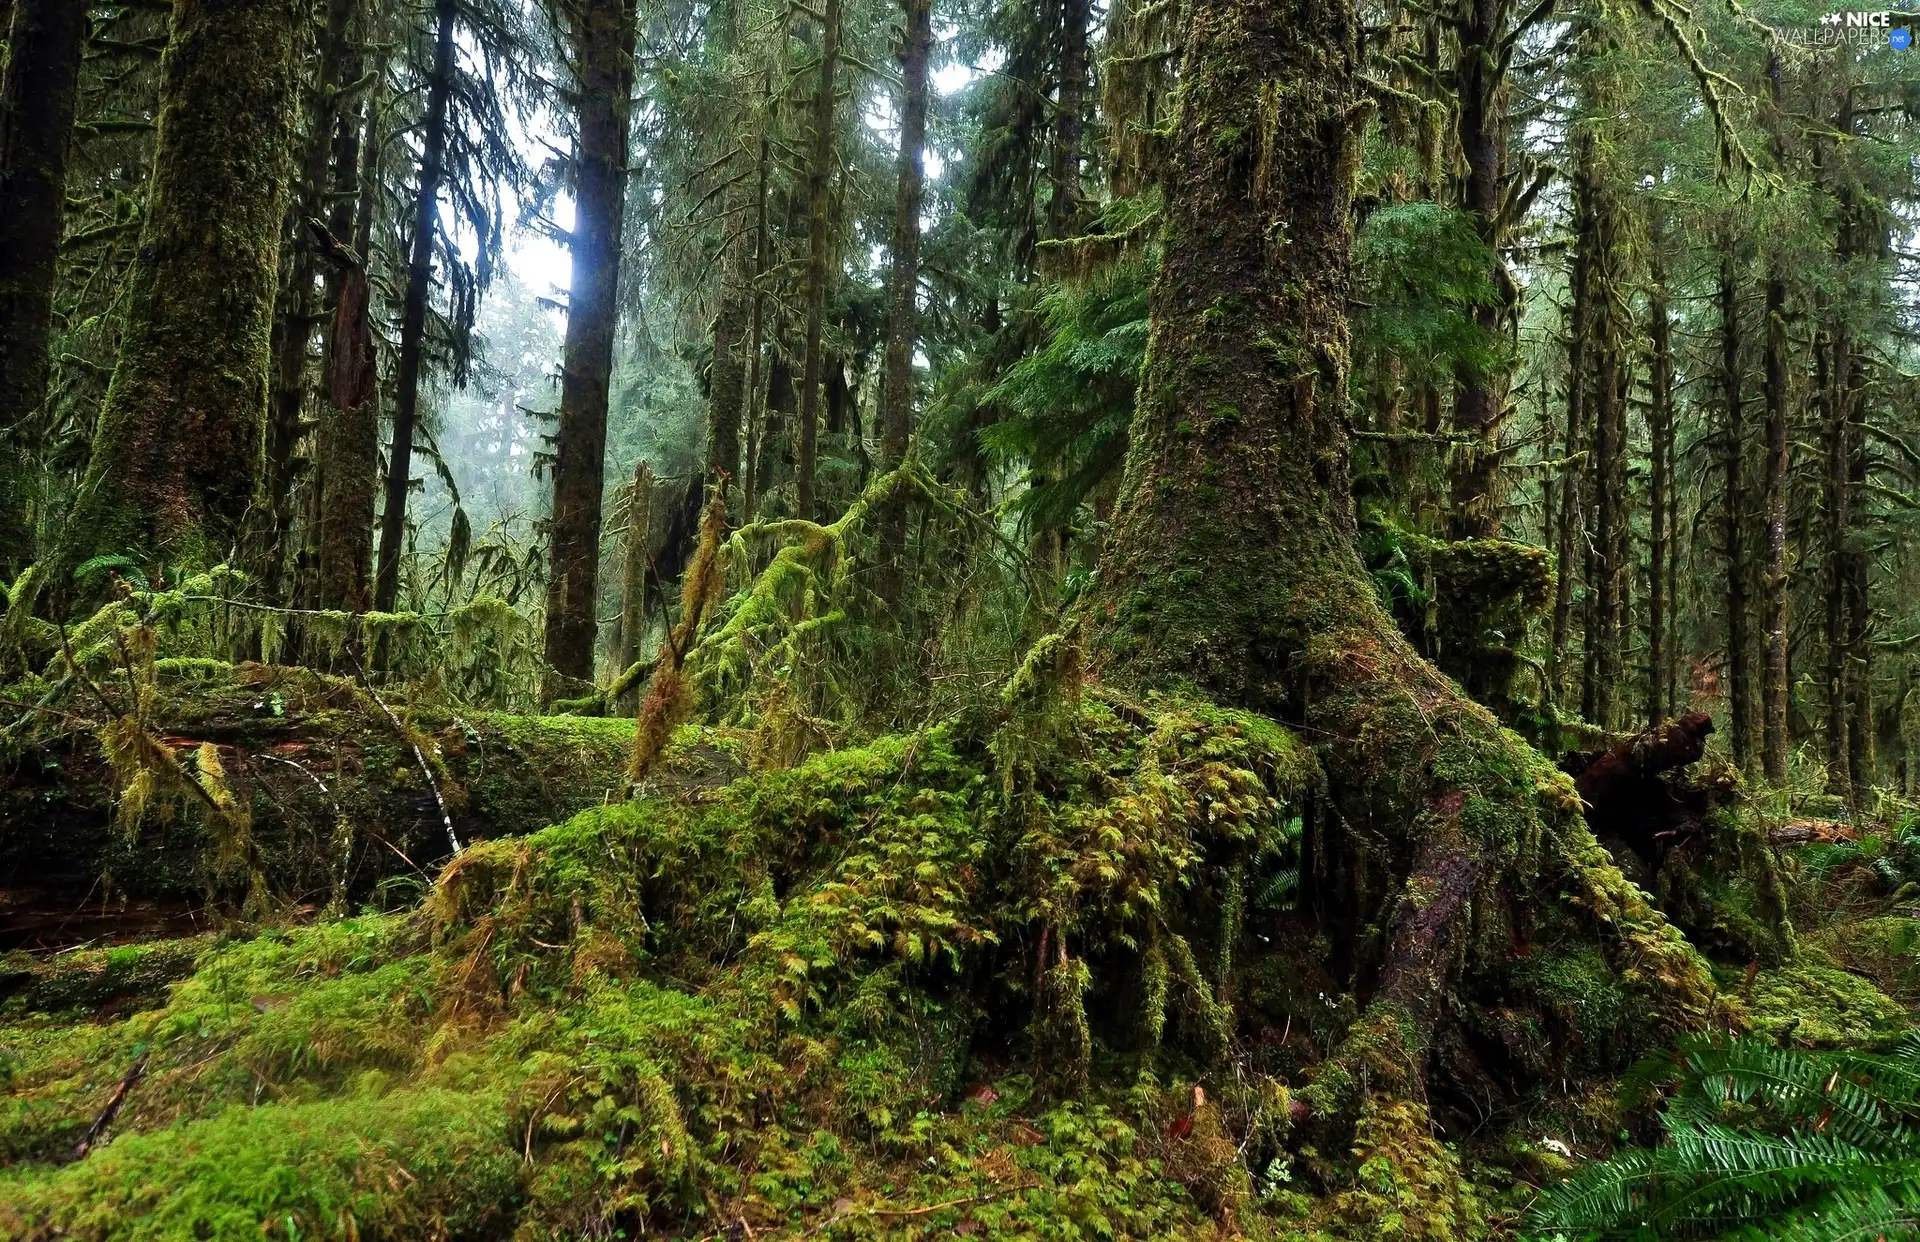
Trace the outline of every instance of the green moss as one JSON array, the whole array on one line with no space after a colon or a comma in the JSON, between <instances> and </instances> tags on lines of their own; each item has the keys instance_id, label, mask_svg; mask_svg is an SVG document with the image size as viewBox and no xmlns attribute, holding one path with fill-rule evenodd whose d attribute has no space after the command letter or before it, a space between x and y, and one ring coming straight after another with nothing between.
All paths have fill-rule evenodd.
<instances>
[{"instance_id":1,"label":"green moss","mask_svg":"<svg viewBox=\"0 0 1920 1242\"><path fill-rule=\"evenodd\" d=\"M1777 970L1763 970L1737 992L1753 1032L1787 1045L1818 1048L1857 1047L1881 1043L1905 1031L1912 1021L1906 1010L1866 979L1843 970L1799 962Z\"/></svg>"}]
</instances>

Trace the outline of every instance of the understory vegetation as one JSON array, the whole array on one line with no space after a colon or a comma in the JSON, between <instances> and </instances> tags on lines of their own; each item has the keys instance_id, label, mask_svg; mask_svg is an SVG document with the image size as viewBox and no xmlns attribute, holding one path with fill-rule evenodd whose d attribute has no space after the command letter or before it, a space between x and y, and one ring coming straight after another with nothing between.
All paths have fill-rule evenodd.
<instances>
[{"instance_id":1,"label":"understory vegetation","mask_svg":"<svg viewBox=\"0 0 1920 1242\"><path fill-rule=\"evenodd\" d=\"M1842 14L1764 0L0 0L0 1242L993 1240L1417 1242L1920 1238L1920 352L1920 62L1909 14Z\"/></svg>"}]
</instances>

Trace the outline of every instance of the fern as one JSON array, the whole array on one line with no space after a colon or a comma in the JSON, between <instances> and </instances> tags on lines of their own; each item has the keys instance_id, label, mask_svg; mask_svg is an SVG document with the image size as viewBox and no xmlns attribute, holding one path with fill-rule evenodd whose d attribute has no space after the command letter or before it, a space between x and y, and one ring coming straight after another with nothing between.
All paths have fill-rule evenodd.
<instances>
[{"instance_id":1,"label":"fern","mask_svg":"<svg viewBox=\"0 0 1920 1242\"><path fill-rule=\"evenodd\" d=\"M1537 1233L1584 1239L1759 1236L1809 1242L1920 1237L1920 1036L1910 1036L1887 1052L1814 1052L1778 1048L1762 1041L1697 1038L1635 1067L1622 1082L1623 1101L1631 1107L1663 1096L1665 1141L1655 1148L1628 1150L1584 1168L1542 1194L1532 1213Z\"/></svg>"}]
</instances>

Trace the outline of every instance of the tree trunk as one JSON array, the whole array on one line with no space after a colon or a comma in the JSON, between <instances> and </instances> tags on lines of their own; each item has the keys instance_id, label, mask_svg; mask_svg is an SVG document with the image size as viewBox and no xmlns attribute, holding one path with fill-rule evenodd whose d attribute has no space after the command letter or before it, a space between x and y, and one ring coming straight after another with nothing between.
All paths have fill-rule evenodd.
<instances>
[{"instance_id":1,"label":"tree trunk","mask_svg":"<svg viewBox=\"0 0 1920 1242\"><path fill-rule=\"evenodd\" d=\"M1051 190L1047 221L1047 237L1056 240L1071 238L1079 232L1082 195L1081 168L1087 77L1090 0L1060 0L1059 84L1049 171Z\"/></svg>"},{"instance_id":2,"label":"tree trunk","mask_svg":"<svg viewBox=\"0 0 1920 1242\"><path fill-rule=\"evenodd\" d=\"M1571 644L1576 554L1585 530L1581 456L1585 449L1586 338L1591 317L1591 247L1588 243L1592 165L1591 137L1583 132L1578 141L1573 187L1577 240L1569 275L1571 294L1567 323L1567 418L1559 490L1559 515L1556 552L1557 579L1552 621L1549 680L1557 700L1564 703L1568 688L1568 657Z\"/></svg>"},{"instance_id":3,"label":"tree trunk","mask_svg":"<svg viewBox=\"0 0 1920 1242\"><path fill-rule=\"evenodd\" d=\"M741 468L741 436L746 389L746 377L742 356L750 312L747 288L751 255L743 240L725 235L740 207L736 194L727 194L716 311L712 333L712 354L710 362L706 468L710 481L738 478Z\"/></svg>"},{"instance_id":4,"label":"tree trunk","mask_svg":"<svg viewBox=\"0 0 1920 1242\"><path fill-rule=\"evenodd\" d=\"M270 341L293 134L292 113L299 66L294 0L178 0L164 61L154 167L120 355L99 417L90 462L67 526L62 561L68 566L96 553L124 554L146 564L210 564L228 556L259 484L271 362Z\"/></svg>"},{"instance_id":5,"label":"tree trunk","mask_svg":"<svg viewBox=\"0 0 1920 1242\"><path fill-rule=\"evenodd\" d=\"M1830 323L1818 361L1817 385L1821 393L1823 436L1822 496L1825 520L1825 556L1827 573L1824 594L1825 613L1826 685L1825 757L1829 792L1847 794L1848 715L1845 704L1847 629L1847 569L1846 540L1849 523L1847 395L1845 378L1851 353L1850 337L1839 311Z\"/></svg>"},{"instance_id":6,"label":"tree trunk","mask_svg":"<svg viewBox=\"0 0 1920 1242\"><path fill-rule=\"evenodd\" d=\"M443 180L448 106L454 80L454 45L457 0L435 0L435 49L423 126L423 154L415 204L395 391L392 437L389 451L374 598L375 610L391 613L398 605L400 559L405 538L406 510L411 478L411 458L422 368L427 306L431 290L433 248L438 226L438 197Z\"/></svg>"},{"instance_id":7,"label":"tree trunk","mask_svg":"<svg viewBox=\"0 0 1920 1242\"><path fill-rule=\"evenodd\" d=\"M649 565L649 542L652 514L653 480L649 464L643 459L636 465L627 507L627 519L623 535L621 610L615 664L622 671L638 660L647 625L646 582Z\"/></svg>"},{"instance_id":8,"label":"tree trunk","mask_svg":"<svg viewBox=\"0 0 1920 1242\"><path fill-rule=\"evenodd\" d=\"M307 392L307 362L318 302L315 289L319 258L306 221L322 216L329 190L329 172L335 145L340 92L350 68L348 32L358 0L327 0L317 76L307 113L308 133L286 236L292 251L274 332L275 380L267 431L265 507L255 510L251 520L249 561L260 576L266 597L279 602L286 560L285 545L294 520L290 505L296 469L295 451L302 434L302 414Z\"/></svg>"},{"instance_id":9,"label":"tree trunk","mask_svg":"<svg viewBox=\"0 0 1920 1242\"><path fill-rule=\"evenodd\" d=\"M751 323L747 350L749 375L747 381L748 407L741 510L746 522L752 522L764 482L761 458L763 441L766 434L766 395L763 384L762 361L765 320L765 292L762 286L768 263L769 226L767 198L771 163L770 142L763 123L757 174L755 245L751 289Z\"/></svg>"},{"instance_id":10,"label":"tree trunk","mask_svg":"<svg viewBox=\"0 0 1920 1242\"><path fill-rule=\"evenodd\" d=\"M1617 693L1623 672L1622 649L1629 561L1625 485L1626 379L1622 362L1617 319L1613 310L1618 286L1617 208L1608 192L1590 183L1594 201L1590 211L1594 252L1590 259L1595 357L1593 428L1590 463L1594 519L1590 543L1592 607L1586 642L1588 676L1583 694L1583 713L1591 722L1609 730L1617 727Z\"/></svg>"},{"instance_id":11,"label":"tree trunk","mask_svg":"<svg viewBox=\"0 0 1920 1242\"><path fill-rule=\"evenodd\" d=\"M617 315L616 292L619 279L636 15L633 0L583 0L571 14L573 71L579 96L573 183L577 211L571 237L572 263L555 463L544 659L552 675L590 683L594 670L607 413ZM553 683L547 698L560 691Z\"/></svg>"},{"instance_id":12,"label":"tree trunk","mask_svg":"<svg viewBox=\"0 0 1920 1242\"><path fill-rule=\"evenodd\" d=\"M1677 553L1669 537L1673 496L1674 431L1672 325L1669 311L1666 266L1662 251L1667 237L1660 221L1656 220L1650 255L1649 336L1652 354L1650 384L1649 435L1650 439L1648 609L1647 726L1654 729L1674 710L1669 701L1668 644L1673 638L1669 616L1674 604L1668 589L1670 561Z\"/></svg>"},{"instance_id":13,"label":"tree trunk","mask_svg":"<svg viewBox=\"0 0 1920 1242\"><path fill-rule=\"evenodd\" d=\"M1753 756L1747 584L1748 572L1742 523L1746 507L1744 489L1744 437L1737 268L1730 242L1723 245L1718 286L1721 354L1720 382L1725 418L1721 447L1723 482L1723 550L1725 566L1725 658L1728 672L1730 737L1734 763L1743 769L1750 768Z\"/></svg>"},{"instance_id":14,"label":"tree trunk","mask_svg":"<svg viewBox=\"0 0 1920 1242\"><path fill-rule=\"evenodd\" d=\"M0 575L9 580L33 555L33 523L26 491L25 421L44 398L57 256L64 222L66 157L77 106L79 72L87 34L87 6L75 0L21 0L12 10L5 75L0 81Z\"/></svg>"},{"instance_id":15,"label":"tree trunk","mask_svg":"<svg viewBox=\"0 0 1920 1242\"><path fill-rule=\"evenodd\" d=\"M1764 650L1762 673L1762 763L1766 779L1779 783L1787 777L1789 670L1788 666L1787 487L1789 448L1785 305L1785 281L1774 271L1766 283L1765 394L1767 406L1764 500L1766 541L1762 579Z\"/></svg>"},{"instance_id":16,"label":"tree trunk","mask_svg":"<svg viewBox=\"0 0 1920 1242\"><path fill-rule=\"evenodd\" d=\"M917 289L924 168L923 154L928 94L928 63L932 41L930 0L903 0L905 11L904 38L900 54L902 78L901 130L897 166L897 191L891 243L890 310L882 380L883 387L879 423L882 470L892 470L904 460L911 435L914 397L914 354L918 334ZM879 595L888 607L897 611L902 598L906 516L904 506L895 500L881 517Z\"/></svg>"},{"instance_id":17,"label":"tree trunk","mask_svg":"<svg viewBox=\"0 0 1920 1242\"><path fill-rule=\"evenodd\" d=\"M834 143L834 82L841 40L841 0L826 0L817 84L812 117L813 150L808 176L809 243L806 297L806 343L802 403L797 452L797 516L810 520L816 518L815 497L816 442L824 364L822 333L832 231L830 190Z\"/></svg>"},{"instance_id":18,"label":"tree trunk","mask_svg":"<svg viewBox=\"0 0 1920 1242\"><path fill-rule=\"evenodd\" d=\"M1849 429L1844 512L1847 518L1847 533L1843 540L1842 559L1846 615L1845 648L1845 689L1848 711L1847 746L1847 773L1851 798L1856 807L1864 809L1874 778L1874 725L1871 707L1869 553L1860 532L1853 529L1867 480L1868 462L1865 438ZM1847 367L1848 391L1843 406L1857 420L1865 399L1865 360L1856 349Z\"/></svg>"},{"instance_id":19,"label":"tree trunk","mask_svg":"<svg viewBox=\"0 0 1920 1242\"><path fill-rule=\"evenodd\" d=\"M316 438L310 534L316 608L359 613L372 606L371 575L375 515L379 486L379 389L365 267L335 264L329 274L329 301L333 310L327 341L328 402ZM369 248L374 206L378 197L377 166L379 110L369 105L361 115L342 116L335 139L333 198L328 230L338 239L352 238L353 249L363 265Z\"/></svg>"},{"instance_id":20,"label":"tree trunk","mask_svg":"<svg viewBox=\"0 0 1920 1242\"><path fill-rule=\"evenodd\" d=\"M1459 95L1459 133L1467 169L1463 204L1473 217L1482 240L1494 253L1492 280L1501 302L1473 308L1475 323L1491 338L1501 329L1512 284L1499 250L1506 135L1502 98L1501 40L1508 10L1504 0L1469 0L1460 32ZM1459 430L1472 438L1454 450L1448 524L1451 539L1490 538L1499 535L1499 426L1506 396L1507 374L1498 364L1488 369L1475 368L1465 376L1456 400L1455 423Z\"/></svg>"},{"instance_id":21,"label":"tree trunk","mask_svg":"<svg viewBox=\"0 0 1920 1242\"><path fill-rule=\"evenodd\" d=\"M1078 607L1094 636L1093 663L1103 683L1121 692L1179 688L1272 715L1310 737L1325 777L1304 845L1301 889L1331 948L1329 967L1360 995L1366 1011L1300 1098L1316 1116L1349 1117L1365 1093L1442 1093L1475 1057L1492 1061L1490 1081L1518 1083L1526 1071L1458 1038L1466 1014L1527 1003L1507 964L1537 918L1554 917L1558 936L1589 936L1659 980L1633 1002L1695 1022L1712 989L1704 968L1605 859L1579 818L1569 784L1412 650L1382 608L1357 554L1346 432L1351 195L1366 112L1355 76L1358 27L1351 0L1197 0L1189 5L1175 163L1165 183L1164 254L1150 296L1150 336L1114 533L1098 583ZM1603 933L1583 911L1605 910L1615 922ZM1262 123L1276 100L1285 124Z\"/></svg>"}]
</instances>

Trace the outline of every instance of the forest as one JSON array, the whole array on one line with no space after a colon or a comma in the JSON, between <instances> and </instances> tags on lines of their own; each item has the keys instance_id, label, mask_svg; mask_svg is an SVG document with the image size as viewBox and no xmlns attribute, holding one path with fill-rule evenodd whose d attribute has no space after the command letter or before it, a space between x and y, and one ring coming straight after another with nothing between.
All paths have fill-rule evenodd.
<instances>
[{"instance_id":1,"label":"forest","mask_svg":"<svg viewBox=\"0 0 1920 1242\"><path fill-rule=\"evenodd\" d=\"M1761 0L0 0L0 1239L896 1240L940 1238L1413 1242L1920 1238L1920 58L1912 13Z\"/></svg>"}]
</instances>

